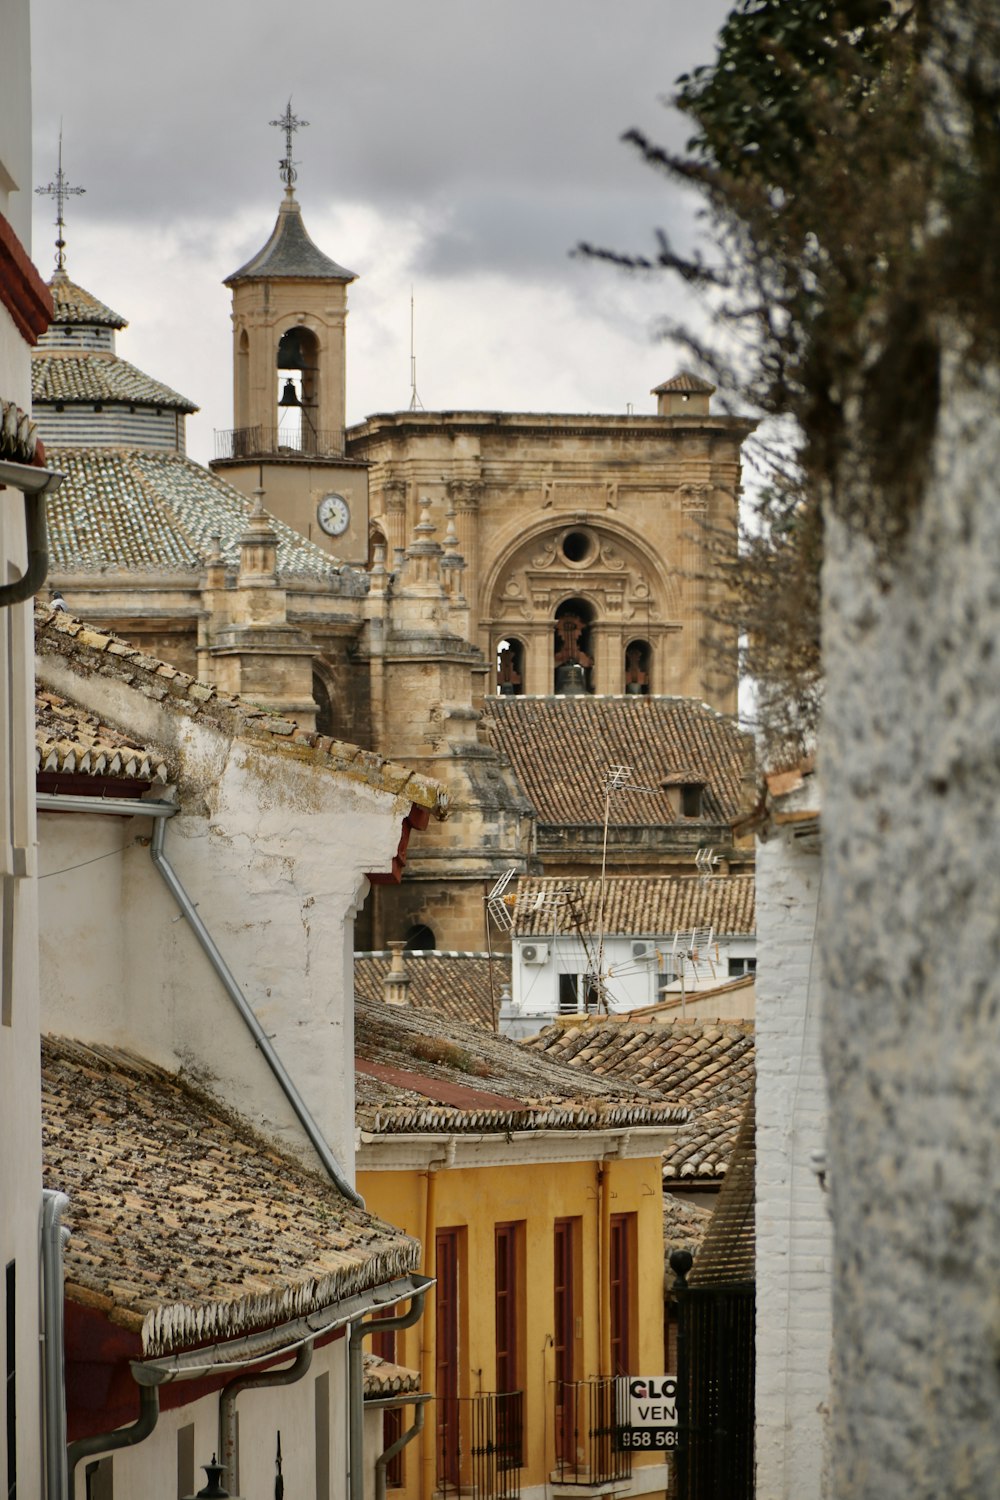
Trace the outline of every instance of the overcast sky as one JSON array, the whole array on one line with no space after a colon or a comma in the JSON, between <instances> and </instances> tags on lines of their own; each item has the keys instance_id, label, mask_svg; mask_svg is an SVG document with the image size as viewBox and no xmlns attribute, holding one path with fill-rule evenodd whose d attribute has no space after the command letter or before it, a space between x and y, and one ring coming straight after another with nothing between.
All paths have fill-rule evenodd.
<instances>
[{"instance_id":1,"label":"overcast sky","mask_svg":"<svg viewBox=\"0 0 1000 1500\"><path fill-rule=\"evenodd\" d=\"M677 371L680 355L654 338L658 315L679 311L680 289L663 279L636 279L568 256L578 240L648 250L657 226L684 239L691 235L693 201L638 162L619 138L633 124L677 146L686 126L664 103L678 74L710 59L729 0L357 0L301 0L294 4L242 0L174 0L169 9L119 0L33 0L35 181L54 177L61 118L64 172L86 195L67 201L68 274L130 320L118 352L200 405L189 425L189 451L203 462L212 455L212 429L232 426L230 297L221 280L262 246L273 225L283 189L277 172L285 138L269 126L288 101L309 125L295 136L299 199L310 235L325 252L359 274L349 293L348 420L409 405L409 303L414 288L418 395L426 408L653 411L649 388ZM34 257L46 278L54 267L54 204L35 200Z\"/></svg>"}]
</instances>

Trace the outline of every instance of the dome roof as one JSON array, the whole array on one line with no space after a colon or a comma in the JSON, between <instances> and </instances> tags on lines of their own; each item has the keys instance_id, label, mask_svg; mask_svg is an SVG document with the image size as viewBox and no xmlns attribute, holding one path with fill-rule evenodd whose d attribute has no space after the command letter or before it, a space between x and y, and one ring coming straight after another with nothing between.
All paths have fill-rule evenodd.
<instances>
[{"instance_id":1,"label":"dome roof","mask_svg":"<svg viewBox=\"0 0 1000 1500\"><path fill-rule=\"evenodd\" d=\"M245 264L225 279L225 285L231 286L241 281L268 278L326 280L349 282L357 278L355 273L341 266L324 254L311 239L304 225L297 200L289 194L282 203L274 229L264 247Z\"/></svg>"},{"instance_id":2,"label":"dome roof","mask_svg":"<svg viewBox=\"0 0 1000 1500\"><path fill-rule=\"evenodd\" d=\"M48 284L54 305L53 326L64 325L87 325L119 329L127 327L127 320L84 289L71 281L65 271L57 270Z\"/></svg>"}]
</instances>

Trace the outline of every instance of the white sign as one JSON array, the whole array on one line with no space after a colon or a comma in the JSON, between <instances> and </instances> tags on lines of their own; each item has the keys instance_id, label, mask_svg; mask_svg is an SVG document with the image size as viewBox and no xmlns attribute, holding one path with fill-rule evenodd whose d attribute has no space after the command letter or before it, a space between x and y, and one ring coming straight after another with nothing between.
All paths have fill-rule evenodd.
<instances>
[{"instance_id":1,"label":"white sign","mask_svg":"<svg viewBox=\"0 0 1000 1500\"><path fill-rule=\"evenodd\" d=\"M671 1374L652 1377L621 1377L618 1382L619 1422L616 1446L622 1449L665 1449L679 1446L677 1403L677 1378Z\"/></svg>"}]
</instances>

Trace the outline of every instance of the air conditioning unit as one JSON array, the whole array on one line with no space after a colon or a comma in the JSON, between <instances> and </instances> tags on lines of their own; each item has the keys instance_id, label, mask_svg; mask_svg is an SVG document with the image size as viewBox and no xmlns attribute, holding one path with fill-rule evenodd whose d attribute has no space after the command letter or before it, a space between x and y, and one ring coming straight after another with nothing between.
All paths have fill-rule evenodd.
<instances>
[{"instance_id":1,"label":"air conditioning unit","mask_svg":"<svg viewBox=\"0 0 1000 1500\"><path fill-rule=\"evenodd\" d=\"M632 957L635 959L641 959L651 957L653 953L653 944L643 941L633 941L631 947Z\"/></svg>"},{"instance_id":2,"label":"air conditioning unit","mask_svg":"<svg viewBox=\"0 0 1000 1500\"><path fill-rule=\"evenodd\" d=\"M548 946L543 944L527 944L522 946L521 953L522 960L525 964L538 965L544 964L548 961L549 951Z\"/></svg>"}]
</instances>

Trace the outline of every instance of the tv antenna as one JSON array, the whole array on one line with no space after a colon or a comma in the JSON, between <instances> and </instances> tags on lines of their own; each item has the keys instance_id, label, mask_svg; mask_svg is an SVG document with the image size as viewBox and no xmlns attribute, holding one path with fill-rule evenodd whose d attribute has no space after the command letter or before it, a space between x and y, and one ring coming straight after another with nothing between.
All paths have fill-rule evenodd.
<instances>
[{"instance_id":1,"label":"tv antenna","mask_svg":"<svg viewBox=\"0 0 1000 1500\"><path fill-rule=\"evenodd\" d=\"M414 327L414 301L413 288L411 284L410 307L410 373L411 395L409 407L410 411L424 410L423 404L420 399L417 391L416 376L416 365Z\"/></svg>"},{"instance_id":2,"label":"tv antenna","mask_svg":"<svg viewBox=\"0 0 1000 1500\"><path fill-rule=\"evenodd\" d=\"M718 950L713 927L706 927L675 933L670 952L673 976L679 979L681 988L681 1018L685 1018L686 986L686 975L689 967L696 985L703 966L707 966L714 980L716 976L716 962L718 958Z\"/></svg>"},{"instance_id":3,"label":"tv antenna","mask_svg":"<svg viewBox=\"0 0 1000 1500\"><path fill-rule=\"evenodd\" d=\"M625 790L653 794L657 789L637 784L633 780L633 767L622 764L614 764L609 767L604 778L604 801L602 855L599 892L599 924L597 948L597 965L598 1009L608 1011L605 992L604 957L606 905L606 867L611 798L614 793Z\"/></svg>"}]
</instances>

